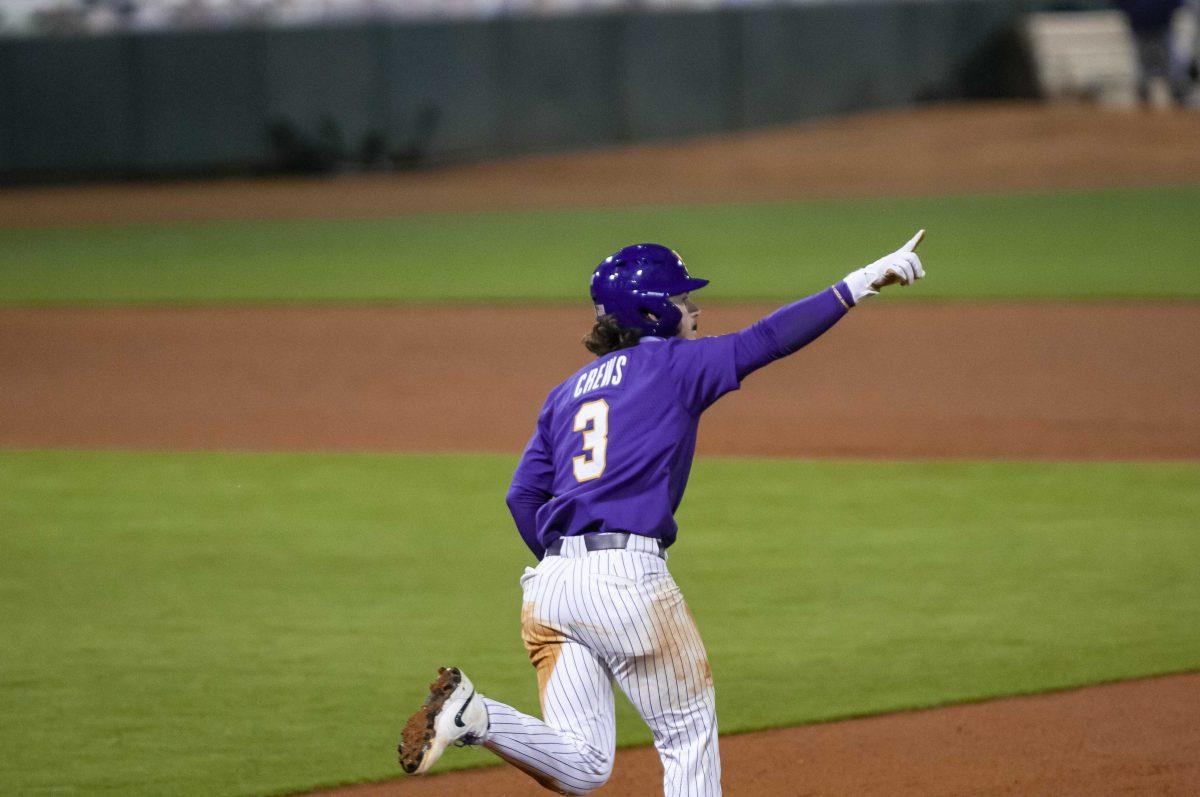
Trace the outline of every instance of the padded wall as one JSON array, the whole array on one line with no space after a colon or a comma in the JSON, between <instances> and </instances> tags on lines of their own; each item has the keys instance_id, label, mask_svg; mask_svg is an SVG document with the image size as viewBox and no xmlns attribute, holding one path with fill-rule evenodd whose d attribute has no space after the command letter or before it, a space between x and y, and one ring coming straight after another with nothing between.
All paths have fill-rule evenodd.
<instances>
[{"instance_id":1,"label":"padded wall","mask_svg":"<svg viewBox=\"0 0 1200 797\"><path fill-rule=\"evenodd\" d=\"M294 134L356 158L370 142L403 165L725 132L927 100L1005 95L1019 0L934 0L914 2L866 2L756 7L706 12L631 13L408 24L378 23L295 29L233 30L95 38L0 41L0 178L17 179L269 169L283 162L270 132L282 123Z\"/></svg>"}]
</instances>

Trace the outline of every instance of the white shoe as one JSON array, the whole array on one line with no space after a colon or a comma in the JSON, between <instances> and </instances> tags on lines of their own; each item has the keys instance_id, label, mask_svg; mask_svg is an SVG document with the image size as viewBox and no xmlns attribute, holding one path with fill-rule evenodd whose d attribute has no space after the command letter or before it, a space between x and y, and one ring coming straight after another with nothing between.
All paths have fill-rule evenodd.
<instances>
[{"instance_id":1,"label":"white shoe","mask_svg":"<svg viewBox=\"0 0 1200 797\"><path fill-rule=\"evenodd\" d=\"M430 694L423 704L408 720L403 730L398 748L399 762L407 774L423 774L429 770L451 743L480 744L488 728L488 715L471 682L458 668L439 668L438 678L430 685Z\"/></svg>"}]
</instances>

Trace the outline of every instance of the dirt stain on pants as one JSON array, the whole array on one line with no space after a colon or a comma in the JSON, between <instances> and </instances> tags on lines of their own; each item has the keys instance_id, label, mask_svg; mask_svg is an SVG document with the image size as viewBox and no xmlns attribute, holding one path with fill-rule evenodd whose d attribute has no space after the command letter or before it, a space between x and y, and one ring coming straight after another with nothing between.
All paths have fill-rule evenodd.
<instances>
[{"instance_id":1,"label":"dirt stain on pants","mask_svg":"<svg viewBox=\"0 0 1200 797\"><path fill-rule=\"evenodd\" d=\"M521 619L521 630L522 640L527 651L531 662L535 668L538 684L539 698L544 712L546 689L560 655L565 638L563 634L536 617L534 602L526 602L522 604Z\"/></svg>"}]
</instances>

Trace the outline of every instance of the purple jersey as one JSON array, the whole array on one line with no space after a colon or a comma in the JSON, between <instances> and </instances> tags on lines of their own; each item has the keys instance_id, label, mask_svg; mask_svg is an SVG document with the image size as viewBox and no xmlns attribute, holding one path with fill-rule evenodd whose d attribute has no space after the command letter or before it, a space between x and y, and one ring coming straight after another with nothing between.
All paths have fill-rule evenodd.
<instances>
[{"instance_id":1,"label":"purple jersey","mask_svg":"<svg viewBox=\"0 0 1200 797\"><path fill-rule=\"evenodd\" d=\"M536 429L516 469L507 500L523 539L539 558L548 544L559 538L599 532L622 531L659 538L666 546L674 542L678 530L673 516L683 496L692 462L700 414L724 394L738 388L746 374L807 344L836 323L853 304L848 287L841 284L787 306L738 333L695 340L644 337L637 345L606 354L576 372L550 392L539 414Z\"/></svg>"},{"instance_id":2,"label":"purple jersey","mask_svg":"<svg viewBox=\"0 0 1200 797\"><path fill-rule=\"evenodd\" d=\"M538 417L537 428L514 475L513 484L549 492L554 497L542 505L536 516L537 535L542 546L559 537L606 531L626 531L658 538L669 546L678 532L673 516L683 496L692 461L700 414L721 396L738 387L733 335L692 340L645 337L635 346L610 353L585 366L551 391Z\"/></svg>"}]
</instances>

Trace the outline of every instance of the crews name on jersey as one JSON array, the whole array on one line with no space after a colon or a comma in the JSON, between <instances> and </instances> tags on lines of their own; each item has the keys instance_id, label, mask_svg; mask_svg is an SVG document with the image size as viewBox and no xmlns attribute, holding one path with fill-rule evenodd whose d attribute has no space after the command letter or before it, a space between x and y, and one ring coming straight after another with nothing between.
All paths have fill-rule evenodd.
<instances>
[{"instance_id":1,"label":"crews name on jersey","mask_svg":"<svg viewBox=\"0 0 1200 797\"><path fill-rule=\"evenodd\" d=\"M579 376L572 396L578 397L593 390L612 385L619 385L623 377L623 369L629 360L624 354L590 369Z\"/></svg>"}]
</instances>

